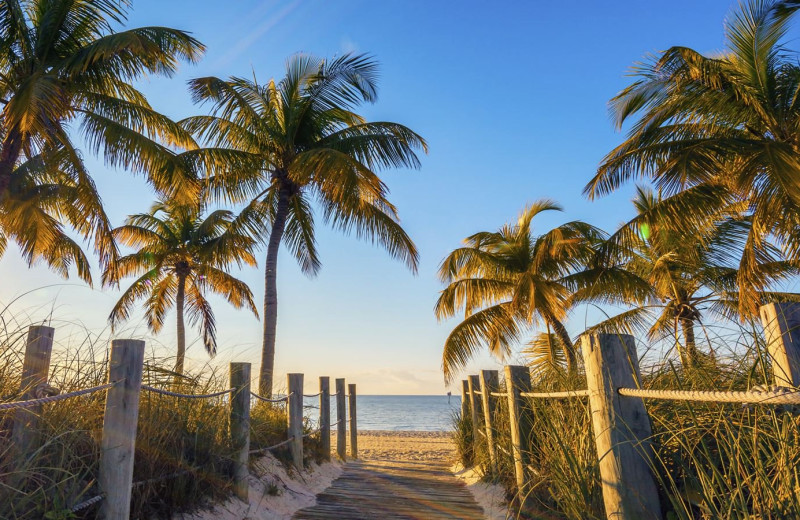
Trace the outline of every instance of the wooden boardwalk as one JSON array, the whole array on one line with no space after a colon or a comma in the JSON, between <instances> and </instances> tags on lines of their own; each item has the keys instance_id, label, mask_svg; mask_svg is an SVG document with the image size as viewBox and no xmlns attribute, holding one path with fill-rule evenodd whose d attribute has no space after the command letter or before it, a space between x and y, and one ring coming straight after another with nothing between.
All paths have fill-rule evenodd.
<instances>
[{"instance_id":1,"label":"wooden boardwalk","mask_svg":"<svg viewBox=\"0 0 800 520\"><path fill-rule=\"evenodd\" d=\"M331 486L318 496L316 505L298 511L292 518L300 520L392 520L484 520L483 511L463 484L452 475L444 463L399 461L360 461L347 464L341 476L333 482Z\"/></svg>"}]
</instances>

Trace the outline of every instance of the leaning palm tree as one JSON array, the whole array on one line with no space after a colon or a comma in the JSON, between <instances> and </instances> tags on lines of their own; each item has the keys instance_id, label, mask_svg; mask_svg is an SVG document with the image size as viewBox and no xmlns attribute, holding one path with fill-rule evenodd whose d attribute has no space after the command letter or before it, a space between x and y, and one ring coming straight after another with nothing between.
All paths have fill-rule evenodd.
<instances>
[{"instance_id":1,"label":"leaning palm tree","mask_svg":"<svg viewBox=\"0 0 800 520\"><path fill-rule=\"evenodd\" d=\"M201 206L177 204L169 201L162 201L155 204L149 213L131 215L123 226L113 229L114 236L121 243L136 249L135 253L122 257L105 275L105 281L114 281L130 276L138 277L122 295L110 313L109 320L113 328L129 318L138 300L144 299L148 327L156 334L162 329L168 311L174 304L177 315L177 350L175 368L176 374L183 374L186 344L184 318L187 310L190 324L199 325L206 350L212 356L216 351L216 323L209 301L205 298L209 292L220 295L237 308L246 307L258 315L250 290L244 282L230 275L226 270L231 264L256 266L256 261L252 251L256 241L243 231L242 221L227 210L216 210L203 217Z\"/></svg>"},{"instance_id":2,"label":"leaning palm tree","mask_svg":"<svg viewBox=\"0 0 800 520\"><path fill-rule=\"evenodd\" d=\"M10 0L0 2L0 158L0 251L9 238L19 244L29 264L41 258L63 273L64 267L74 260L83 279L89 279L82 254L64 232L64 223L84 237L92 237L102 264L107 264L116 254L108 223L95 188L66 129L78 127L93 150L102 151L109 165L121 166L145 173L152 184L163 191L196 186L193 177L170 149L170 145L193 147L192 137L170 120L153 110L132 82L149 73L171 75L181 60L196 61L202 53L203 45L183 31L160 27L143 27L116 32L111 25L125 22L129 1L100 0L86 1Z\"/></svg>"},{"instance_id":3,"label":"leaning palm tree","mask_svg":"<svg viewBox=\"0 0 800 520\"><path fill-rule=\"evenodd\" d=\"M639 177L650 177L671 203L673 225L691 228L714 214L738 204L752 221L738 268L737 280L741 314L746 317L756 315L759 299L759 264L771 237L775 237L793 261L800 259L800 184L797 179L800 172L800 99L797 94L800 83L800 67L795 56L783 43L791 18L800 5L797 1L747 0L725 20L727 47L720 55L707 56L686 47L673 47L634 69L635 81L611 100L611 111L618 129L634 116L638 116L625 141L606 156L596 175L584 190L592 198L613 191L624 183Z\"/></svg>"},{"instance_id":4,"label":"leaning palm tree","mask_svg":"<svg viewBox=\"0 0 800 520\"><path fill-rule=\"evenodd\" d=\"M464 320L456 326L446 339L443 352L443 372L448 382L484 344L496 356L503 358L510 352L511 345L522 340L538 322L543 322L558 341L551 342L534 341L531 347L541 352L545 346L550 350L549 354L537 357L543 362L555 366L559 357L552 352L554 345L562 350L568 371L574 374L577 370L577 357L574 344L563 322L571 306L576 304L573 275L585 268L594 255L594 247L603 237L602 231L584 222L576 221L563 224L539 236L533 234L532 220L543 212L562 209L555 201L544 199L527 206L514 224L507 224L495 232L480 232L466 238L463 246L450 253L441 264L438 278L448 286L441 292L435 307L436 318L442 320L464 311Z\"/></svg>"},{"instance_id":5,"label":"leaning palm tree","mask_svg":"<svg viewBox=\"0 0 800 520\"><path fill-rule=\"evenodd\" d=\"M739 318L738 265L752 227L752 218L733 218L724 214L707 220L704 224L687 229L677 228L660 195L647 187L638 187L633 203L638 215L625 223L598 248L599 256L607 262L612 261L653 287L649 297L632 308L595 326L589 330L635 333L647 329L648 337L653 340L674 336L682 365L687 368L696 367L700 359L696 338L696 327L703 324L703 318L710 314L713 319L735 319ZM777 300L796 300L798 295L768 290L773 286L797 274L796 265L786 261L774 246L768 243L761 246L762 252L756 272L760 284L756 293L760 303Z\"/></svg>"},{"instance_id":6,"label":"leaning palm tree","mask_svg":"<svg viewBox=\"0 0 800 520\"><path fill-rule=\"evenodd\" d=\"M372 58L348 54L330 61L300 54L289 59L284 79L261 84L254 79L205 77L193 80L189 84L195 100L214 104L210 115L187 118L182 123L185 128L204 139L210 147L198 152L201 156L199 163L208 169L209 190L232 202L249 201L249 207L266 206L271 229L266 235L264 327L259 393L271 396L277 324L277 260L280 244L285 244L297 259L303 272L308 275L315 275L321 266L315 242L314 203L320 207L324 221L341 230L380 243L393 257L403 260L410 269L416 271L418 258L416 247L400 225L396 209L387 199L388 188L375 172L383 167L419 167L416 149L426 150L425 140L404 126L389 122L367 122L352 110L362 103L376 101L377 64Z\"/></svg>"}]
</instances>

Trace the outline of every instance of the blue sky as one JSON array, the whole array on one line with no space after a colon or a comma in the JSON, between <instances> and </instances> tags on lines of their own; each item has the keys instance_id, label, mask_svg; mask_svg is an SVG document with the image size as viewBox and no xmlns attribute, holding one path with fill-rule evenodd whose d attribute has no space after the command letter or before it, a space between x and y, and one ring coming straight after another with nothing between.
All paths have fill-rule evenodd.
<instances>
[{"instance_id":1,"label":"blue sky","mask_svg":"<svg viewBox=\"0 0 800 520\"><path fill-rule=\"evenodd\" d=\"M191 105L184 81L204 75L282 77L287 56L301 51L328 57L350 51L371 53L381 62L380 101L361 110L368 119L401 122L421 134L431 147L419 171L383 172L406 229L415 240L422 256L417 277L376 247L319 226L318 238L324 268L316 279L306 279L286 253L279 260L279 315L276 372L305 372L310 386L318 375L342 376L361 385L360 393L440 393L446 391L440 371L441 347L455 321L438 324L431 312L441 286L434 275L442 258L470 233L496 228L514 218L527 202L546 197L560 201L567 211L540 219L540 229L578 218L609 230L631 215L630 189L591 203L580 192L604 155L623 138L611 128L606 101L627 84L626 70L647 53L682 44L707 53L723 49L723 20L733 4L729 0L679 1L572 2L324 1L320 0L268 1L141 0L134 3L128 26L165 25L190 31L209 47L205 58L197 66L184 66L173 79L154 78L139 85L155 107L175 119L203 112L205 108ZM84 289L76 278L68 284L42 288L17 300L12 308L37 320L52 313L56 324L79 321L99 334L118 292ZM140 177L107 168L87 151L88 161L115 226L127 215L148 209L154 197ZM219 354L213 363L260 360L260 322L218 300L215 307L219 325ZM0 262L0 301L7 303L27 290L64 282L41 267L28 270L11 248ZM258 302L264 297L262 266L239 273L251 286ZM172 317L165 332L150 343L165 352L174 337ZM146 336L146 328L137 317L118 336ZM580 332L587 316L581 309L567 324L573 333ZM199 363L208 360L200 343L191 344L188 355ZM497 361L481 355L469 369L498 367Z\"/></svg>"}]
</instances>

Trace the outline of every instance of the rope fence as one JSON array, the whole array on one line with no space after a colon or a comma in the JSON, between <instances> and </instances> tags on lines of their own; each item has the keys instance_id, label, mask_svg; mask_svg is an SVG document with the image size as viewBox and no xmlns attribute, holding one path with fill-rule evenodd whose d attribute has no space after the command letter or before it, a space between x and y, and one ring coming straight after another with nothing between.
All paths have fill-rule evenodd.
<instances>
[{"instance_id":1,"label":"rope fence","mask_svg":"<svg viewBox=\"0 0 800 520\"><path fill-rule=\"evenodd\" d=\"M691 390L653 390L630 388L618 388L619 395L652 399L690 401L697 402L739 403L760 404L800 404L800 391L783 387L777 387L764 391L751 390L747 391L713 391Z\"/></svg>"},{"instance_id":2,"label":"rope fence","mask_svg":"<svg viewBox=\"0 0 800 520\"><path fill-rule=\"evenodd\" d=\"M77 504L70 509L70 513L75 513L82 510L87 508L99 502L105 498L105 494L98 495L83 501Z\"/></svg>"},{"instance_id":3,"label":"rope fence","mask_svg":"<svg viewBox=\"0 0 800 520\"><path fill-rule=\"evenodd\" d=\"M4 403L0 404L0 411L21 408L26 408L59 401L79 396L93 393L108 389L118 383L114 382L98 386L66 393L41 398L22 401Z\"/></svg>"},{"instance_id":4,"label":"rope fence","mask_svg":"<svg viewBox=\"0 0 800 520\"><path fill-rule=\"evenodd\" d=\"M522 392L519 394L523 397L532 398L560 398L583 397L587 397L589 394L588 390L573 390L571 391L547 392Z\"/></svg>"},{"instance_id":5,"label":"rope fence","mask_svg":"<svg viewBox=\"0 0 800 520\"><path fill-rule=\"evenodd\" d=\"M160 476L132 483L132 487L134 488L175 478L189 474L195 473L198 469L188 469L182 471Z\"/></svg>"},{"instance_id":6,"label":"rope fence","mask_svg":"<svg viewBox=\"0 0 800 520\"><path fill-rule=\"evenodd\" d=\"M489 395L493 397L500 397L500 398L504 397L508 397L509 394L505 392L490 392L490 394Z\"/></svg>"},{"instance_id":7,"label":"rope fence","mask_svg":"<svg viewBox=\"0 0 800 520\"><path fill-rule=\"evenodd\" d=\"M261 448L254 450L252 450L248 453L255 454L262 453L268 451L281 447L290 443L294 441L294 437L291 437L286 440L272 446Z\"/></svg>"},{"instance_id":8,"label":"rope fence","mask_svg":"<svg viewBox=\"0 0 800 520\"><path fill-rule=\"evenodd\" d=\"M288 402L288 398L294 393L291 393L284 397L272 399L261 396L251 391L252 396L263 402L271 403L275 403Z\"/></svg>"},{"instance_id":9,"label":"rope fence","mask_svg":"<svg viewBox=\"0 0 800 520\"><path fill-rule=\"evenodd\" d=\"M303 394L303 397L307 398L311 398L320 396L322 393L323 392L319 392L315 394Z\"/></svg>"},{"instance_id":10,"label":"rope fence","mask_svg":"<svg viewBox=\"0 0 800 520\"><path fill-rule=\"evenodd\" d=\"M233 388L209 394L187 394L179 393L146 385L142 385L142 389L158 394L174 397L192 399L201 399L217 397L234 392Z\"/></svg>"}]
</instances>

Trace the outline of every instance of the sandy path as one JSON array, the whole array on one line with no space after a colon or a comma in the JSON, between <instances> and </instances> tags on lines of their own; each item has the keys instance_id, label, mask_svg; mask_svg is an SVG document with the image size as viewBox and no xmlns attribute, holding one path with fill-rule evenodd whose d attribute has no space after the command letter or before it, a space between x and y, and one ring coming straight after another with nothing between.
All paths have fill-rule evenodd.
<instances>
[{"instance_id":1,"label":"sandy path","mask_svg":"<svg viewBox=\"0 0 800 520\"><path fill-rule=\"evenodd\" d=\"M358 457L363 460L397 460L420 461L439 461L451 464L456 460L456 452L449 432L381 431L358 431ZM332 452L336 453L336 435L332 434Z\"/></svg>"}]
</instances>

